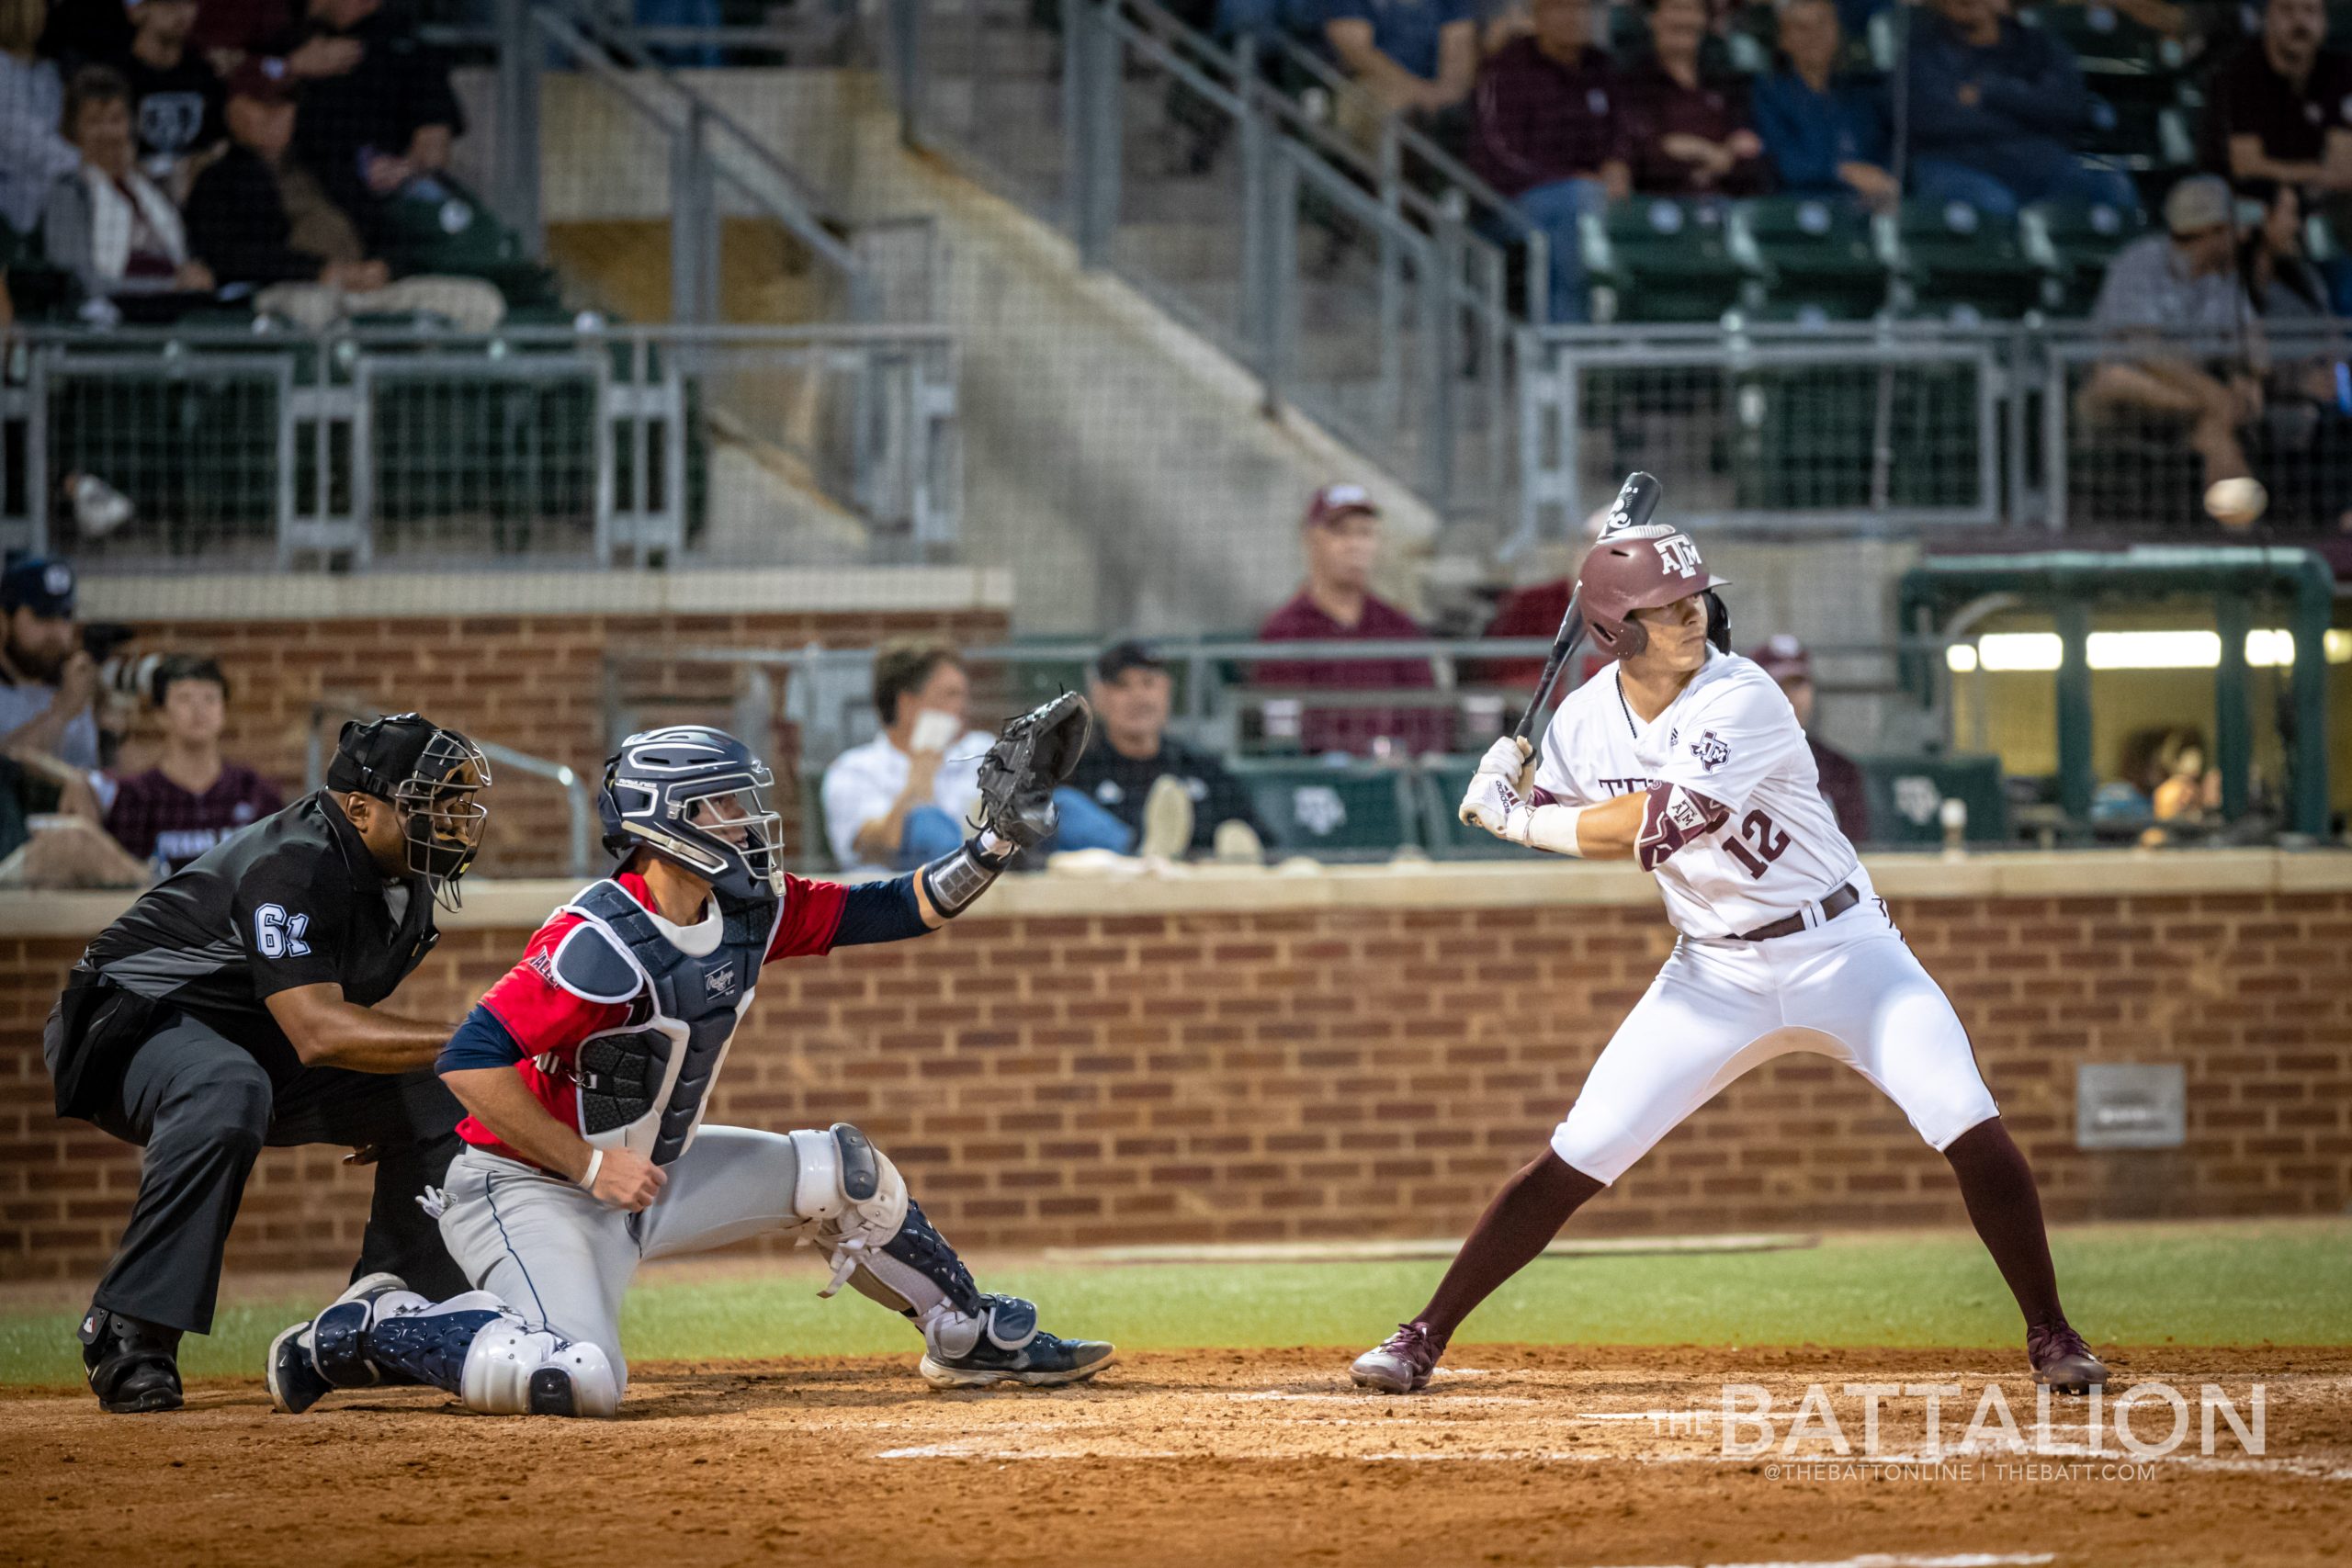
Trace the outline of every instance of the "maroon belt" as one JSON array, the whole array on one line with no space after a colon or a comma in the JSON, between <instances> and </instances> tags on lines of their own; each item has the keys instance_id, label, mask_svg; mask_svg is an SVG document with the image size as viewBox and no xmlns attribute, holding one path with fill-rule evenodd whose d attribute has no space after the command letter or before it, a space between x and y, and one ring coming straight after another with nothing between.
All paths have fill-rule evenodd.
<instances>
[{"instance_id":1,"label":"maroon belt","mask_svg":"<svg viewBox=\"0 0 2352 1568\"><path fill-rule=\"evenodd\" d=\"M1741 934L1736 939L1744 942L1760 942L1788 936L1808 929L1804 915L1801 911ZM1825 923L1838 917L1860 902L1860 896L1849 882L1820 901L1820 923Z\"/></svg>"}]
</instances>

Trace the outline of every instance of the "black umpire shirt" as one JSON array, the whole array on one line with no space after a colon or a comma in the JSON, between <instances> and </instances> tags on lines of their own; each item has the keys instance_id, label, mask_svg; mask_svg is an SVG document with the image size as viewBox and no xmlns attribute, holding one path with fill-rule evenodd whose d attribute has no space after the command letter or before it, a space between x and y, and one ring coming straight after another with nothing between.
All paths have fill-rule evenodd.
<instances>
[{"instance_id":1,"label":"black umpire shirt","mask_svg":"<svg viewBox=\"0 0 2352 1568\"><path fill-rule=\"evenodd\" d=\"M1164 737L1158 755L1139 760L1124 755L1099 730L1065 785L1080 791L1139 833L1146 798L1154 782L1162 775L1174 775L1184 784L1194 804L1193 850L1212 849L1215 830L1221 822L1237 818L1249 824L1269 845L1273 839L1259 818L1249 795L1215 755Z\"/></svg>"},{"instance_id":2,"label":"black umpire shirt","mask_svg":"<svg viewBox=\"0 0 2352 1568\"><path fill-rule=\"evenodd\" d=\"M381 1003L418 966L437 941L430 891L421 877L387 883L354 826L324 790L309 795L209 851L141 897L85 951L50 1026L55 1037L51 1054L60 1116L88 1116L110 1093L120 1066L173 1010L187 1013L246 1049L280 1087L303 1067L265 1000L277 992L320 983L339 983L345 999L366 1007Z\"/></svg>"}]
</instances>

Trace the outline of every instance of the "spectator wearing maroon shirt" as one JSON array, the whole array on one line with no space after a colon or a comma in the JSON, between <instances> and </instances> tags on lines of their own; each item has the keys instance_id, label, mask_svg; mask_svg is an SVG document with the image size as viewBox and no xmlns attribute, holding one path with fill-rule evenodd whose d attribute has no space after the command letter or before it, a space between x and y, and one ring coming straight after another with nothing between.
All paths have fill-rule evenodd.
<instances>
[{"instance_id":1,"label":"spectator wearing maroon shirt","mask_svg":"<svg viewBox=\"0 0 2352 1568\"><path fill-rule=\"evenodd\" d=\"M1790 702L1817 768L1819 793L1831 808L1843 836L1858 846L1871 841L1870 812L1862 771L1853 760L1822 741L1811 729L1816 702L1808 651L1795 637L1778 633L1748 656L1778 682Z\"/></svg>"},{"instance_id":2,"label":"spectator wearing maroon shirt","mask_svg":"<svg viewBox=\"0 0 2352 1568\"><path fill-rule=\"evenodd\" d=\"M1741 197L1758 194L1769 186L1770 168L1761 141L1749 126L1745 94L1732 85L1705 79L1701 70L1701 50L1708 35L1708 11L1703 0L1649 0L1652 55L1625 73L1621 90L1628 155L1634 190L1652 195Z\"/></svg>"},{"instance_id":3,"label":"spectator wearing maroon shirt","mask_svg":"<svg viewBox=\"0 0 2352 1568\"><path fill-rule=\"evenodd\" d=\"M175 657L163 661L153 679L152 694L164 727L164 752L156 767L120 783L106 820L107 829L130 854L153 863L160 874L175 872L244 828L277 811L283 804L278 791L251 769L221 758L219 742L225 725L227 682L217 663L208 659Z\"/></svg>"},{"instance_id":4,"label":"spectator wearing maroon shirt","mask_svg":"<svg viewBox=\"0 0 2352 1568\"><path fill-rule=\"evenodd\" d=\"M1370 593L1368 584L1381 545L1380 513L1367 491L1357 484L1336 484L1316 491L1301 525L1308 573L1301 592L1270 616L1259 632L1261 642L1419 639L1428 634L1410 615ZM1299 717L1303 750L1374 754L1391 749L1411 754L1444 751L1451 739L1452 714L1442 707L1305 707ZM1254 674L1261 685L1375 691L1430 687L1434 680L1426 659L1303 660L1261 662Z\"/></svg>"},{"instance_id":5,"label":"spectator wearing maroon shirt","mask_svg":"<svg viewBox=\"0 0 2352 1568\"><path fill-rule=\"evenodd\" d=\"M1590 314L1579 243L1579 219L1627 193L1631 181L1615 118L1615 83L1608 52L1592 44L1591 0L1533 0L1532 34L1513 39L1487 60L1479 74L1474 100L1474 167L1546 235L1549 254L1549 315L1554 321L1584 321Z\"/></svg>"}]
</instances>

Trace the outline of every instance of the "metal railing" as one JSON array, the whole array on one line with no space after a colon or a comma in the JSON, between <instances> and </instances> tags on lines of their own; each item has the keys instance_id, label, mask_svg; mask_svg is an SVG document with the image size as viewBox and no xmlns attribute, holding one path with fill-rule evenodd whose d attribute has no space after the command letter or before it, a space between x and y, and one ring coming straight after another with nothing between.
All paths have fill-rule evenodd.
<instances>
[{"instance_id":1,"label":"metal railing","mask_svg":"<svg viewBox=\"0 0 2352 1568\"><path fill-rule=\"evenodd\" d=\"M311 561L349 567L493 561L783 564L928 559L951 552L959 532L960 479L955 344L943 330L898 327L671 328L589 325L466 335L430 332L29 328L14 335L0 382L0 540L41 551L70 545L84 564L235 570ZM104 536L57 535L64 480L78 474L101 478L133 502L136 517Z\"/></svg>"},{"instance_id":2,"label":"metal railing","mask_svg":"<svg viewBox=\"0 0 2352 1568\"><path fill-rule=\"evenodd\" d=\"M476 738L476 743L494 768L504 767L554 783L564 794L568 822L566 874L580 879L591 874L597 812L584 782L571 766ZM328 747L323 728L329 720L356 719L365 723L382 716L381 710L353 695L329 695L312 704L305 739L304 785L306 792L318 790L324 782Z\"/></svg>"},{"instance_id":3,"label":"metal railing","mask_svg":"<svg viewBox=\"0 0 2352 1568\"><path fill-rule=\"evenodd\" d=\"M1944 525L2213 531L2200 505L2210 474L2192 439L2196 422L2135 378L2101 369L2154 366L2216 388L2234 380L2247 387L2234 438L2253 473L2269 487L2268 527L2335 529L2352 507L2352 338L2327 325L2257 328L2245 334L2110 333L2084 321L1963 324L1892 320L1860 323L1559 327L1527 333L1520 350L1521 483L1516 547L1576 537L1589 510L1612 495L1626 469L1645 468L1668 478L1677 515L1713 527L1899 529Z\"/></svg>"},{"instance_id":4,"label":"metal railing","mask_svg":"<svg viewBox=\"0 0 2352 1568\"><path fill-rule=\"evenodd\" d=\"M1442 511L1454 515L1505 507L1517 477L1509 359L1513 328L1506 247L1532 245L1526 269L1541 297L1544 240L1500 198L1394 117L1374 120L1362 141L1267 79L1256 42L1218 45L1147 0L1065 0L1058 34L1040 25L1020 0L893 0L892 69L907 141L942 155L1070 235L1085 265L1106 266L1224 349L1258 377L1269 410L1295 406L1388 465ZM1345 83L1317 77L1320 103L1355 93Z\"/></svg>"}]
</instances>

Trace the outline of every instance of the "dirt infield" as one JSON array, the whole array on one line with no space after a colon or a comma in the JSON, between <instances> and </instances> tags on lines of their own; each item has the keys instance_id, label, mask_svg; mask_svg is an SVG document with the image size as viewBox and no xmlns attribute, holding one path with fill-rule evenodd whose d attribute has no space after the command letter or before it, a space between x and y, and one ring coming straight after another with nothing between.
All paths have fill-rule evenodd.
<instances>
[{"instance_id":1,"label":"dirt infield","mask_svg":"<svg viewBox=\"0 0 2352 1568\"><path fill-rule=\"evenodd\" d=\"M910 1359L642 1366L617 1423L473 1417L424 1390L342 1397L302 1418L273 1416L257 1382L199 1382L182 1414L107 1418L81 1393L15 1390L0 1395L0 1559L23 1563L644 1563L1118 1564L1773 1563L2031 1563L2340 1562L2352 1531L2352 1350L2146 1348L2113 1355L2119 1385L2161 1381L2187 1398L2187 1441L2167 1458L2134 1459L2110 1435L2090 1454L2082 1401L2058 1401L2045 1436L2016 1360L1984 1351L1638 1350L1470 1346L1426 1395L1408 1400L1360 1394L1333 1351L1207 1351L1130 1356L1092 1387L1046 1393L933 1393L913 1378ZM2022 1438L1926 1459L1924 1399L1891 1396L1882 1406L1875 1465L1862 1464L1865 1401L1848 1383L1960 1383L1942 1412L1949 1448L1997 1382ZM1857 1458L1840 1461L1817 1415L1794 1455L1724 1456L1724 1383L1758 1384L1773 1396L1781 1441L1813 1382ZM2199 1388L2211 1382L2250 1416L2251 1384L2265 1386L2262 1452L2249 1453L2222 1420L2215 1454L2199 1454ZM2134 1437L2161 1447L2173 1414L2153 1394L2129 1413Z\"/></svg>"}]
</instances>

